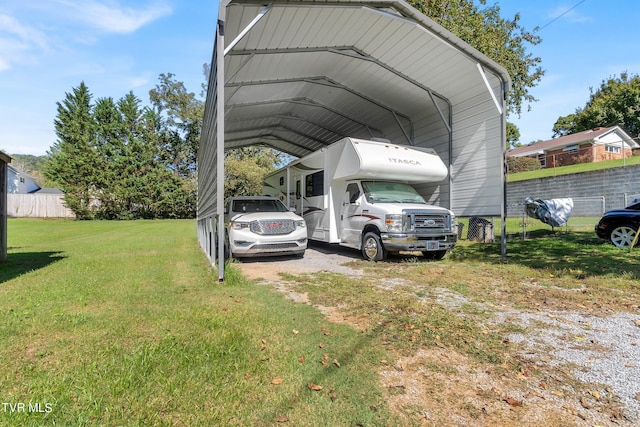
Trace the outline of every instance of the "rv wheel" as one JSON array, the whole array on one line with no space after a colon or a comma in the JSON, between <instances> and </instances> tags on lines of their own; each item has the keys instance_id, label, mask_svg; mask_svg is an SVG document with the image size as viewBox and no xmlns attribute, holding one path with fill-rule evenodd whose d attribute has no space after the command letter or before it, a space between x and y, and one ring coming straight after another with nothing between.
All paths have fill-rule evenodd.
<instances>
[{"instance_id":1,"label":"rv wheel","mask_svg":"<svg viewBox=\"0 0 640 427\"><path fill-rule=\"evenodd\" d=\"M374 261L380 261L385 259L387 254L386 250L382 244L380 237L377 233L371 232L367 232L364 236L362 243L362 253L365 260Z\"/></svg>"}]
</instances>

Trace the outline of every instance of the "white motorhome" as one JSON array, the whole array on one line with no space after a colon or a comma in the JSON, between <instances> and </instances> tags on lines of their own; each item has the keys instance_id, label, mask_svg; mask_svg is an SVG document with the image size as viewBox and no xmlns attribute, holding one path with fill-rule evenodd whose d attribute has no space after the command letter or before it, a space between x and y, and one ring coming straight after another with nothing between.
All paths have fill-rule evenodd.
<instances>
[{"instance_id":1,"label":"white motorhome","mask_svg":"<svg viewBox=\"0 0 640 427\"><path fill-rule=\"evenodd\" d=\"M345 138L325 148L295 161L265 178L263 190L264 195L276 196L306 220L308 239L343 245L361 250L365 259L377 261L385 258L388 252L411 251L421 251L428 259L440 259L455 246L457 237L457 225L453 212L444 208L427 204L410 184L441 181L448 176L448 169L433 149L393 144L389 142Z\"/></svg>"}]
</instances>

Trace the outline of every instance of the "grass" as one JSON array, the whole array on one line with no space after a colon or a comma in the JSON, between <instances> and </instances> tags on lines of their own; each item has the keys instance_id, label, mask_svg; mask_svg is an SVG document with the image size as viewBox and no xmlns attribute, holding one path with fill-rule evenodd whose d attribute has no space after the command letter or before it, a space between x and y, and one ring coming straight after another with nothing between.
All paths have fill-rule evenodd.
<instances>
[{"instance_id":1,"label":"grass","mask_svg":"<svg viewBox=\"0 0 640 427\"><path fill-rule=\"evenodd\" d=\"M416 411L415 406L429 409L431 425L451 425L451 414L466 413L469 418L482 413L483 425L528 425L532 420L524 421L524 412L492 412L494 419L482 411L501 397L489 392L464 397L467 390L479 390L484 384L502 381L494 390L508 390L504 379L515 378L514 393L518 395L541 395L537 385L553 380L552 396L573 394L572 402L578 402L576 397L587 392L587 387L570 378L568 368L556 368L521 358L518 347L505 338L513 333L537 333L535 323L528 329L508 320L494 321L501 313L528 312L533 313L579 311L598 315L623 311L635 313L640 309L640 251L624 251L598 239L591 229L565 229L553 232L543 226L532 226L526 239L521 238L518 221L508 220L507 227L509 238L506 262L502 260L500 243L487 244L463 240L443 261L430 262L408 255L392 257L385 263L353 262L352 266L365 272L361 277L352 278L330 273L316 273L287 277L294 291L308 295L312 304L334 308L339 312L337 316L375 336L397 357L410 360L426 351L437 363L420 362L417 375L428 379L422 386L429 394L399 408L395 415L409 425L420 425L421 411ZM534 422L541 425L579 425L566 418L565 406L543 410L550 418ZM477 384L476 372L488 373L488 378ZM604 413L618 413L616 408L603 406L599 410ZM433 387L433 378L439 378L447 386ZM538 379L525 384L523 379L531 375ZM476 407L479 395L486 399ZM392 389L387 396L394 399Z\"/></svg>"},{"instance_id":2,"label":"grass","mask_svg":"<svg viewBox=\"0 0 640 427\"><path fill-rule=\"evenodd\" d=\"M5 410L0 411L0 424L12 426L37 425L272 425L286 419L293 425L384 425L389 417L373 370L360 368L376 366L381 358L380 348L371 344L371 338L349 327L328 323L319 312L309 306L294 304L266 286L254 286L230 267L225 284L220 286L196 243L194 221L90 222L10 219L8 263L0 266L0 311L3 321L0 327L0 388ZM322 390L310 390L308 383L321 386Z\"/></svg>"},{"instance_id":3,"label":"grass","mask_svg":"<svg viewBox=\"0 0 640 427\"><path fill-rule=\"evenodd\" d=\"M483 397L487 406L503 400L491 390L466 399L469 383L457 380L476 369L504 379L532 371L542 381L546 372L516 356L517 350L503 337L523 329L511 322L491 322L496 313L513 310L582 310L590 312L637 311L640 298L640 251L625 252L597 239L591 229L561 229L553 233L548 226L531 224L523 240L518 218L507 221L508 243L507 260L502 261L500 243L486 244L463 240L442 262L426 262L414 256L393 257L385 263L353 262L364 274L355 278L324 272L286 276L291 290L306 294L312 304L332 309L341 321L332 323L314 306L294 303L270 287L246 280L232 263L226 271L226 282L221 286L197 245L194 221L153 221L91 222L10 219L8 263L0 266L0 362L0 387L3 404L0 425L172 425L177 426L226 425L421 425L421 408L428 407L433 424L447 425L451 411L477 417L487 417L475 400ZM413 376L426 382L429 395L399 408L387 403L410 392L403 387L381 386L380 371L413 373L393 364L426 351L427 358ZM511 411L504 417L512 425L521 412ZM19 404L32 405L32 411L10 410Z\"/></svg>"},{"instance_id":4,"label":"grass","mask_svg":"<svg viewBox=\"0 0 640 427\"><path fill-rule=\"evenodd\" d=\"M530 171L508 174L507 179L508 182L512 182L549 177L599 170L640 164L640 156L634 156L624 159L620 159L610 160L592 163L588 163L565 166L554 168L552 167Z\"/></svg>"}]
</instances>

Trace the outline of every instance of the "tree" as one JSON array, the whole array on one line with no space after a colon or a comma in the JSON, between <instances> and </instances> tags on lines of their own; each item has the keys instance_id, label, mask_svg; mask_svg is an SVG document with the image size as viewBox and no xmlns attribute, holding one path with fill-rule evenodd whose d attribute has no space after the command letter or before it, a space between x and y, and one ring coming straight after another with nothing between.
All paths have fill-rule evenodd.
<instances>
[{"instance_id":1,"label":"tree","mask_svg":"<svg viewBox=\"0 0 640 427\"><path fill-rule=\"evenodd\" d=\"M274 170L277 159L277 155L274 150L260 147L246 147L242 148L229 150L225 153L225 198L233 196L262 194L263 177Z\"/></svg>"},{"instance_id":2,"label":"tree","mask_svg":"<svg viewBox=\"0 0 640 427\"><path fill-rule=\"evenodd\" d=\"M516 147L521 145L519 142L520 136L520 132L517 126L510 122L506 122L506 134L507 148L511 148Z\"/></svg>"},{"instance_id":3,"label":"tree","mask_svg":"<svg viewBox=\"0 0 640 427\"><path fill-rule=\"evenodd\" d=\"M65 101L57 103L57 116L53 123L58 140L52 147L46 173L46 177L57 183L63 188L65 203L76 215L80 219L88 219L93 217L91 203L94 197L96 188L96 174L100 166L94 144L96 127L92 114L91 96L86 84L82 83L70 93L65 93Z\"/></svg>"},{"instance_id":4,"label":"tree","mask_svg":"<svg viewBox=\"0 0 640 427\"><path fill-rule=\"evenodd\" d=\"M413 6L487 56L506 68L512 80L512 89L507 95L507 108L510 113L521 114L523 104L537 101L528 91L539 82L544 74L544 70L540 67L541 59L526 52L529 45L534 46L541 42L541 38L536 34L537 28L530 32L519 25L520 15L516 14L513 19L506 19L500 16L500 7L496 5L486 7L486 0L478 1L483 8L477 7L472 0L410 0Z\"/></svg>"},{"instance_id":5,"label":"tree","mask_svg":"<svg viewBox=\"0 0 640 427\"><path fill-rule=\"evenodd\" d=\"M88 88L83 83L59 105L56 129L59 139L51 151L47 174L58 182L65 194L65 201L79 219L101 218L109 219L164 218L193 217L195 210L195 187L192 175L186 178L177 173L174 163L169 164L164 161L159 151L170 132L159 113L147 107L141 107L141 102L131 91L116 102L111 98L100 98L93 106Z\"/></svg>"},{"instance_id":6,"label":"tree","mask_svg":"<svg viewBox=\"0 0 640 427\"><path fill-rule=\"evenodd\" d=\"M614 76L602 81L599 88L594 91L591 87L589 99L584 107L576 109L576 113L558 118L553 127L554 137L583 131L597 127L603 126L607 127L617 125L622 127L631 135L640 135L640 75L630 75L624 71L619 77Z\"/></svg>"},{"instance_id":7,"label":"tree","mask_svg":"<svg viewBox=\"0 0 640 427\"><path fill-rule=\"evenodd\" d=\"M187 177L195 173L196 169L197 152L204 113L204 103L196 98L194 93L188 91L182 82L176 81L172 73L163 74L159 76L160 83L156 85L155 89L150 90L149 94L152 103L160 113L166 115L166 125L169 130L160 141L160 154L170 165L175 174Z\"/></svg>"}]
</instances>

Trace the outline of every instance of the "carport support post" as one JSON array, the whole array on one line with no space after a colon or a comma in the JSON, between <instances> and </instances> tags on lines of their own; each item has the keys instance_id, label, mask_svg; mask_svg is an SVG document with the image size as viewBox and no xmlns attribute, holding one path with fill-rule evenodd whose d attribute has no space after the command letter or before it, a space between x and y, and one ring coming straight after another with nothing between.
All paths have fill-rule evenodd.
<instances>
[{"instance_id":1,"label":"carport support post","mask_svg":"<svg viewBox=\"0 0 640 427\"><path fill-rule=\"evenodd\" d=\"M218 236L218 279L220 283L224 281L225 253L224 203L224 149L225 143L224 124L225 120L224 71L224 20L226 16L226 5L223 1L219 13L219 18L217 23L216 42L216 77L217 105L216 109L217 113L216 160L217 164L216 171L216 207Z\"/></svg>"}]
</instances>

